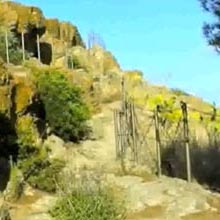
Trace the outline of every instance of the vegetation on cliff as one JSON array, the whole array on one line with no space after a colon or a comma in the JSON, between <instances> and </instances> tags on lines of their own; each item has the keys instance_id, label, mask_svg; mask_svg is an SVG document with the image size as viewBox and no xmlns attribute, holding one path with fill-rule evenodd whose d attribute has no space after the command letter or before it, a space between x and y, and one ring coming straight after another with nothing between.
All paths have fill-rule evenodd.
<instances>
[{"instance_id":1,"label":"vegetation on cliff","mask_svg":"<svg viewBox=\"0 0 220 220\"><path fill-rule=\"evenodd\" d=\"M48 122L52 132L63 138L64 140L69 141L67 140L77 141L85 137L88 132L88 129L85 121L89 119L89 111L87 106L82 100L79 87L74 86L70 85L70 84L63 74L59 72L46 72L39 75L37 82L37 92L44 105L45 109L46 117L46 122Z\"/></svg>"}]
</instances>

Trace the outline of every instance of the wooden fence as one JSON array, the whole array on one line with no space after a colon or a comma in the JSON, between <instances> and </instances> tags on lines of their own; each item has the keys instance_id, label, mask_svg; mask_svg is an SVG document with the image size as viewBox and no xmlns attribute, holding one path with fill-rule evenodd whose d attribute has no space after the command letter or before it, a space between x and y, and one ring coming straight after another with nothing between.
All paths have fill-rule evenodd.
<instances>
[{"instance_id":1,"label":"wooden fence","mask_svg":"<svg viewBox=\"0 0 220 220\"><path fill-rule=\"evenodd\" d=\"M142 119L142 128L140 125L140 108L127 98L126 95L124 81L122 81L122 101L121 108L114 111L115 138L116 148L116 159L123 162L126 156L126 153L130 147L132 160L136 165L141 163L140 153L142 148L147 146L146 142L150 139L154 141L155 145L156 159L157 169L157 173L159 177L162 175L162 164L161 157L162 145L167 142L170 141L169 136L167 133L167 129L163 127L163 118L160 114L170 110L162 109L160 105L157 105L153 111L149 111L145 109L141 110L149 117L146 123ZM181 110L181 116L179 121L175 125L174 131L175 137L178 141L184 143L185 153L185 162L186 178L190 183L192 180L191 166L190 143L190 139L188 114L188 110L196 111L202 114L210 116L210 118L220 117L216 115L216 108L213 108L213 112L209 113L190 108L185 102L181 101L179 104L179 110ZM154 129L154 137L152 138L147 135L150 129Z\"/></svg>"}]
</instances>

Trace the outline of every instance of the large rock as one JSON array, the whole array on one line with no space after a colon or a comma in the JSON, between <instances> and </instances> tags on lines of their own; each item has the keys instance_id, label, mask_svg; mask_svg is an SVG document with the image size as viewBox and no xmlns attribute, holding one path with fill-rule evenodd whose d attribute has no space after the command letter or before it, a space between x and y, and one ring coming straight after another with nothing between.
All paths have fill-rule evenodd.
<instances>
[{"instance_id":1,"label":"large rock","mask_svg":"<svg viewBox=\"0 0 220 220\"><path fill-rule=\"evenodd\" d=\"M73 47L70 52L70 56L72 56L74 60L75 65L77 64L76 68L83 68L94 75L106 74L109 72L113 72L117 73L120 72L120 67L117 61L111 53L105 50L101 47L97 45L94 46L88 50L82 47Z\"/></svg>"},{"instance_id":2,"label":"large rock","mask_svg":"<svg viewBox=\"0 0 220 220\"><path fill-rule=\"evenodd\" d=\"M50 152L49 155L50 159L60 159L62 160L65 156L66 150L64 146L64 141L58 137L54 135L52 135L48 137L46 141L45 139L44 146L48 148Z\"/></svg>"},{"instance_id":3,"label":"large rock","mask_svg":"<svg viewBox=\"0 0 220 220\"><path fill-rule=\"evenodd\" d=\"M68 49L74 46L80 46L84 48L85 46L77 28L77 27L68 22L60 22L56 19L46 19L46 31L44 35L41 40L42 42L42 50L46 49L45 50L45 51L46 52L42 51L43 59L44 57L44 53L45 55L47 51L47 57L51 56L51 60L46 62L48 65L51 61L55 61L61 57L65 56ZM50 49L52 53L48 55L48 50ZM46 48L46 44L48 44L51 46L49 49L48 45ZM64 63L61 65L63 66L66 64Z\"/></svg>"},{"instance_id":4,"label":"large rock","mask_svg":"<svg viewBox=\"0 0 220 220\"><path fill-rule=\"evenodd\" d=\"M31 29L35 28L40 29L45 27L45 20L42 12L39 8L31 6L25 6L21 4L13 2L10 2L6 1L8 2L3 2L1 3L1 7L0 14L4 17L4 21L9 22L10 25L16 25L16 29L19 34L23 31L28 31L28 28L32 28ZM5 13L6 8L7 9L7 13ZM12 14L13 12L13 16L11 16Z\"/></svg>"},{"instance_id":5,"label":"large rock","mask_svg":"<svg viewBox=\"0 0 220 220\"><path fill-rule=\"evenodd\" d=\"M21 45L21 38L22 32L24 33L25 47L26 50L36 56L37 52L37 35L42 36L45 32L45 20L44 16L42 12L39 8L30 6L25 6L21 4L13 2L2 2L1 4L0 13L0 17L3 17L4 25L9 27L15 34L15 35L20 42ZM4 12L7 10L7 13Z\"/></svg>"}]
</instances>

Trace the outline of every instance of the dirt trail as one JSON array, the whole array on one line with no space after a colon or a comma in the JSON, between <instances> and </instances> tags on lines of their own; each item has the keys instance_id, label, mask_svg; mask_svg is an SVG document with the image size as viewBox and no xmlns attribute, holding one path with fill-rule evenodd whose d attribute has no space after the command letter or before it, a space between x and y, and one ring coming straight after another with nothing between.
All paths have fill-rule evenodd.
<instances>
[{"instance_id":1,"label":"dirt trail","mask_svg":"<svg viewBox=\"0 0 220 220\"><path fill-rule=\"evenodd\" d=\"M38 191L36 190L30 189L24 192L27 193L21 197L16 203L12 204L8 204L10 208L10 212L12 220L50 220L51 218L49 214L48 215L48 210L56 200L56 197L43 192Z\"/></svg>"},{"instance_id":2,"label":"dirt trail","mask_svg":"<svg viewBox=\"0 0 220 220\"><path fill-rule=\"evenodd\" d=\"M96 117L101 118L103 123L102 127L104 135L102 139L84 142L77 153L74 154L74 160L69 160L72 167L84 167L103 173L105 172L106 180L120 188L124 192L125 198L129 212L128 219L131 220L142 220L147 219L156 220L181 220L185 219L190 220L198 219L197 215L205 219L209 216L212 220L217 218L211 218L213 216L219 216L220 204L220 195L212 193L196 183L189 184L185 181L173 178L169 178L164 176L160 179L153 177L148 177L147 168L145 177L142 171L142 177L132 175L122 176L117 172L117 164L115 161L115 147L113 115L113 109L119 105L119 103L114 103L109 105L108 105L102 113ZM128 170L129 173L132 170Z\"/></svg>"},{"instance_id":3,"label":"dirt trail","mask_svg":"<svg viewBox=\"0 0 220 220\"><path fill-rule=\"evenodd\" d=\"M95 118L101 120L100 129L102 134L97 136L104 136L96 139L83 142L80 146L69 149L65 152L65 158L68 164L66 169L81 171L80 169L89 170L95 174L99 172L100 176L104 176L105 180L110 184L114 184L115 188L119 189L124 196L125 203L128 210L127 220L207 220L211 219L216 220L220 219L220 195L206 190L201 186L195 183L188 184L187 182L179 179L169 178L164 176L159 179L152 176L148 177L139 177L131 174L123 176L116 170L118 165L115 160L115 154L113 114L112 109L118 105L117 102L106 107L102 114L97 115ZM52 220L47 213L48 208L55 202L56 197L35 191L30 190L23 199L18 202L19 208L11 210L12 220Z\"/></svg>"}]
</instances>

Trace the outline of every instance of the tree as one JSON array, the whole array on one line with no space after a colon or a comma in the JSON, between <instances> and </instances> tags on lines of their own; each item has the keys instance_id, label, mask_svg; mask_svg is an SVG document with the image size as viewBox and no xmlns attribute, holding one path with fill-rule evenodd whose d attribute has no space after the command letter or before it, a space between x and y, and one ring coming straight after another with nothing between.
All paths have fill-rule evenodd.
<instances>
[{"instance_id":1,"label":"tree","mask_svg":"<svg viewBox=\"0 0 220 220\"><path fill-rule=\"evenodd\" d=\"M46 120L51 128L52 132L59 136L65 140L78 141L84 137L87 134L88 130L86 123L86 120L89 119L89 112L87 107L82 100L81 94L79 88L71 85L64 75L56 71L52 71L41 74L38 79L37 87L40 98L43 102L46 114Z\"/></svg>"},{"instance_id":2,"label":"tree","mask_svg":"<svg viewBox=\"0 0 220 220\"><path fill-rule=\"evenodd\" d=\"M213 46L218 53L220 52L220 0L199 0L204 10L213 15L214 16L216 21L213 23L205 23L203 27L203 30L204 34L206 37L209 45Z\"/></svg>"}]
</instances>

